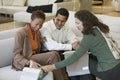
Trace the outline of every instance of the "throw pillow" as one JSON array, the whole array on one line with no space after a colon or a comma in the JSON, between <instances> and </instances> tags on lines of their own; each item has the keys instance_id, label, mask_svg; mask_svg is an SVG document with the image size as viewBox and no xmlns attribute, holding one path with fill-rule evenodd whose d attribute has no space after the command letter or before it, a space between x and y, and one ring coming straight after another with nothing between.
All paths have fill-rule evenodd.
<instances>
[{"instance_id":1,"label":"throw pillow","mask_svg":"<svg viewBox=\"0 0 120 80\"><path fill-rule=\"evenodd\" d=\"M14 0L1 0L1 2L2 2L4 6L11 6Z\"/></svg>"},{"instance_id":2,"label":"throw pillow","mask_svg":"<svg viewBox=\"0 0 120 80\"><path fill-rule=\"evenodd\" d=\"M27 0L14 0L13 4L11 5L16 6L24 6L26 1Z\"/></svg>"},{"instance_id":3,"label":"throw pillow","mask_svg":"<svg viewBox=\"0 0 120 80\"><path fill-rule=\"evenodd\" d=\"M27 11L27 12L32 13L32 12L37 10L41 10L47 13L48 12L52 12L52 8L53 4L49 4L49 5L35 6L28 6Z\"/></svg>"},{"instance_id":4,"label":"throw pillow","mask_svg":"<svg viewBox=\"0 0 120 80\"><path fill-rule=\"evenodd\" d=\"M64 1L62 0L56 0L55 3L62 2Z\"/></svg>"},{"instance_id":5,"label":"throw pillow","mask_svg":"<svg viewBox=\"0 0 120 80\"><path fill-rule=\"evenodd\" d=\"M65 2L69 1L71 0L62 0Z\"/></svg>"}]
</instances>

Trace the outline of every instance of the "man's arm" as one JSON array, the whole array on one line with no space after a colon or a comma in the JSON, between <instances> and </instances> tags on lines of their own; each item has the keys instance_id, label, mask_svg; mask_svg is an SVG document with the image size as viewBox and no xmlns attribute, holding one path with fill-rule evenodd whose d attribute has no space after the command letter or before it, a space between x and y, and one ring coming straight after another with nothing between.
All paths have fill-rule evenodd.
<instances>
[{"instance_id":1,"label":"man's arm","mask_svg":"<svg viewBox=\"0 0 120 80\"><path fill-rule=\"evenodd\" d=\"M52 38L47 38L47 40L44 44L47 49L50 50L72 50L72 45L70 44L66 44L58 43L58 42L51 39Z\"/></svg>"}]
</instances>

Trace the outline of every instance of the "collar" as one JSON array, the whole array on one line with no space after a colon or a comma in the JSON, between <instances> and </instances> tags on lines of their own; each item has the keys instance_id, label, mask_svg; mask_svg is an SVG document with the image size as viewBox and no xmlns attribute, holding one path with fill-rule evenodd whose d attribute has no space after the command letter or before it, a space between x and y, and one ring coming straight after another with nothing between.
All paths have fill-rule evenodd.
<instances>
[{"instance_id":1,"label":"collar","mask_svg":"<svg viewBox=\"0 0 120 80\"><path fill-rule=\"evenodd\" d=\"M54 30L58 30L60 29L57 29L57 28L54 22L54 19L52 19L51 21L52 29ZM60 31L62 31L66 29L67 27L66 23L60 30Z\"/></svg>"}]
</instances>

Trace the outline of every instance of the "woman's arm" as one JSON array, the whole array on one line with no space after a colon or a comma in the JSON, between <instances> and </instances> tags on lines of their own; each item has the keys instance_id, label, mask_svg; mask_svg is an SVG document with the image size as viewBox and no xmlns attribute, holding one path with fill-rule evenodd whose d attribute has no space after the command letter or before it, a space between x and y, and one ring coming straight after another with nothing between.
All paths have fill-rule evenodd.
<instances>
[{"instance_id":1,"label":"woman's arm","mask_svg":"<svg viewBox=\"0 0 120 80\"><path fill-rule=\"evenodd\" d=\"M51 64L53 65L49 65L43 66L41 67L43 71L48 72L50 72L56 69L55 64Z\"/></svg>"},{"instance_id":2,"label":"woman's arm","mask_svg":"<svg viewBox=\"0 0 120 80\"><path fill-rule=\"evenodd\" d=\"M13 61L12 61L14 66L19 70L21 70L24 66L28 66L29 60L24 57L23 54L23 48L24 44L25 32L24 34L23 30L21 30L17 32L15 36L15 39L13 53L14 53L13 57Z\"/></svg>"}]
</instances>

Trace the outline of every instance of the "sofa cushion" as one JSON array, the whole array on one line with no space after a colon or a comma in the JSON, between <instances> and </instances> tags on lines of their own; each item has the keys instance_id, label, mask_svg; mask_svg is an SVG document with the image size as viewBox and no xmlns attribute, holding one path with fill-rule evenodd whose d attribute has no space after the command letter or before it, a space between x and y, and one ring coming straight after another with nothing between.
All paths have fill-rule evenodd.
<instances>
[{"instance_id":1,"label":"sofa cushion","mask_svg":"<svg viewBox=\"0 0 120 80\"><path fill-rule=\"evenodd\" d=\"M14 42L14 38L8 38L10 39L6 39L0 40L0 52L1 50L0 55L0 67L6 66L11 64L12 57L13 53L12 50L13 52ZM1 80L1 79L0 78L0 80Z\"/></svg>"},{"instance_id":2,"label":"sofa cushion","mask_svg":"<svg viewBox=\"0 0 120 80\"><path fill-rule=\"evenodd\" d=\"M26 1L27 0L14 0L13 4L11 5L16 6L24 6Z\"/></svg>"},{"instance_id":3,"label":"sofa cushion","mask_svg":"<svg viewBox=\"0 0 120 80\"><path fill-rule=\"evenodd\" d=\"M3 6L11 6L14 0L2 0L3 2Z\"/></svg>"},{"instance_id":4,"label":"sofa cushion","mask_svg":"<svg viewBox=\"0 0 120 80\"><path fill-rule=\"evenodd\" d=\"M57 0L28 0L28 6L38 6L43 5L52 4Z\"/></svg>"},{"instance_id":5,"label":"sofa cushion","mask_svg":"<svg viewBox=\"0 0 120 80\"><path fill-rule=\"evenodd\" d=\"M27 12L32 13L32 12L37 10L41 10L47 13L50 12L52 12L52 6L54 5L50 4L49 5L45 5L37 6L28 6L27 11Z\"/></svg>"}]
</instances>

